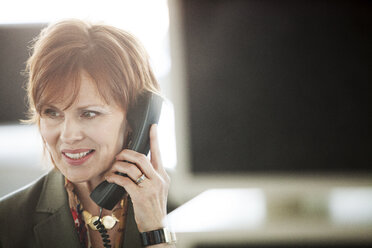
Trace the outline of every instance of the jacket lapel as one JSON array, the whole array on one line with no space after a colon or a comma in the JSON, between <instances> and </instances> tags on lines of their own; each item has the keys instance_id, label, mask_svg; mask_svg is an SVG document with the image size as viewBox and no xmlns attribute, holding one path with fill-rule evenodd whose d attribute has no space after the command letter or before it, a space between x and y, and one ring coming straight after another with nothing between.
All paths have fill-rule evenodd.
<instances>
[{"instance_id":1,"label":"jacket lapel","mask_svg":"<svg viewBox=\"0 0 372 248\"><path fill-rule=\"evenodd\" d=\"M67 203L68 201L67 194L64 188L64 178L61 173L56 170L52 170L47 176L36 208L36 221L37 223L34 228L34 233L39 247L80 247L78 236L75 230L73 220Z\"/></svg>"}]
</instances>

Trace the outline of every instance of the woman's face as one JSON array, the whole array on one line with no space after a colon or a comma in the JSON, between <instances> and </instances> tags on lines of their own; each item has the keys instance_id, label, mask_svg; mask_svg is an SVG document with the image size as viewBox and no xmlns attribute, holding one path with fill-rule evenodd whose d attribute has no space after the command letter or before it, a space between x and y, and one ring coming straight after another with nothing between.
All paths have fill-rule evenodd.
<instances>
[{"instance_id":1,"label":"woman's face","mask_svg":"<svg viewBox=\"0 0 372 248\"><path fill-rule=\"evenodd\" d=\"M67 109L63 110L66 105L64 99L53 104L43 107L41 111L40 126L41 134L50 153L57 167L66 178L72 182L76 183L85 182L92 180L97 180L101 181L103 175L111 166L115 157L122 149L124 141L125 125L125 119L126 113L118 106L114 102L107 104L100 95L95 85L88 76L83 74L80 89L77 98L71 106ZM66 93L72 93L67 90Z\"/></svg>"}]
</instances>

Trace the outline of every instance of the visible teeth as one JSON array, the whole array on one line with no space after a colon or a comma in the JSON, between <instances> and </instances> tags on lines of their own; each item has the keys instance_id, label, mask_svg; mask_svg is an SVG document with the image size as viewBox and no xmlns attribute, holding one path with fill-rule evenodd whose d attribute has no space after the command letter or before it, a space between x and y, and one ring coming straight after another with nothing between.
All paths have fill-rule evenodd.
<instances>
[{"instance_id":1,"label":"visible teeth","mask_svg":"<svg viewBox=\"0 0 372 248\"><path fill-rule=\"evenodd\" d=\"M65 153L66 156L72 159L80 159L85 156L92 151L85 151L87 152L75 153Z\"/></svg>"}]
</instances>

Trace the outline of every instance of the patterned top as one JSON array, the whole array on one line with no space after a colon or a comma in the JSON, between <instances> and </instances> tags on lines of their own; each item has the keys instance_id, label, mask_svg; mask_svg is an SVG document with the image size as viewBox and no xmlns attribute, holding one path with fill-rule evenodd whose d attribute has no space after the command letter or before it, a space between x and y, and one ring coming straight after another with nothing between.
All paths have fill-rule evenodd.
<instances>
[{"instance_id":1,"label":"patterned top","mask_svg":"<svg viewBox=\"0 0 372 248\"><path fill-rule=\"evenodd\" d=\"M76 230L82 247L86 248L90 248L92 247L90 235L88 229L89 228L83 217L83 207L78 198L75 192L74 185L69 181L65 178L65 187L68 195L70 211L74 220L75 226L75 230ZM124 235L126 219L127 215L127 204L128 202L127 197L127 193L121 202L122 210L119 216L115 216L119 219L119 227L117 230L120 234L116 236L115 242L113 242L113 247L117 248L122 247L124 239Z\"/></svg>"}]
</instances>

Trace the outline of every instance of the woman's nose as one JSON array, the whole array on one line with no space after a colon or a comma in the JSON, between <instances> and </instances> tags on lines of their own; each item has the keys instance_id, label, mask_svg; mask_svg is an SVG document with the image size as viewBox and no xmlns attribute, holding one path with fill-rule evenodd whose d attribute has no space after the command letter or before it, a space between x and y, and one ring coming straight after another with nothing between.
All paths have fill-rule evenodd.
<instances>
[{"instance_id":1,"label":"woman's nose","mask_svg":"<svg viewBox=\"0 0 372 248\"><path fill-rule=\"evenodd\" d=\"M64 122L63 122L60 138L62 142L68 144L72 144L83 139L83 135L82 128L78 121L77 121L72 118L65 118Z\"/></svg>"}]
</instances>

